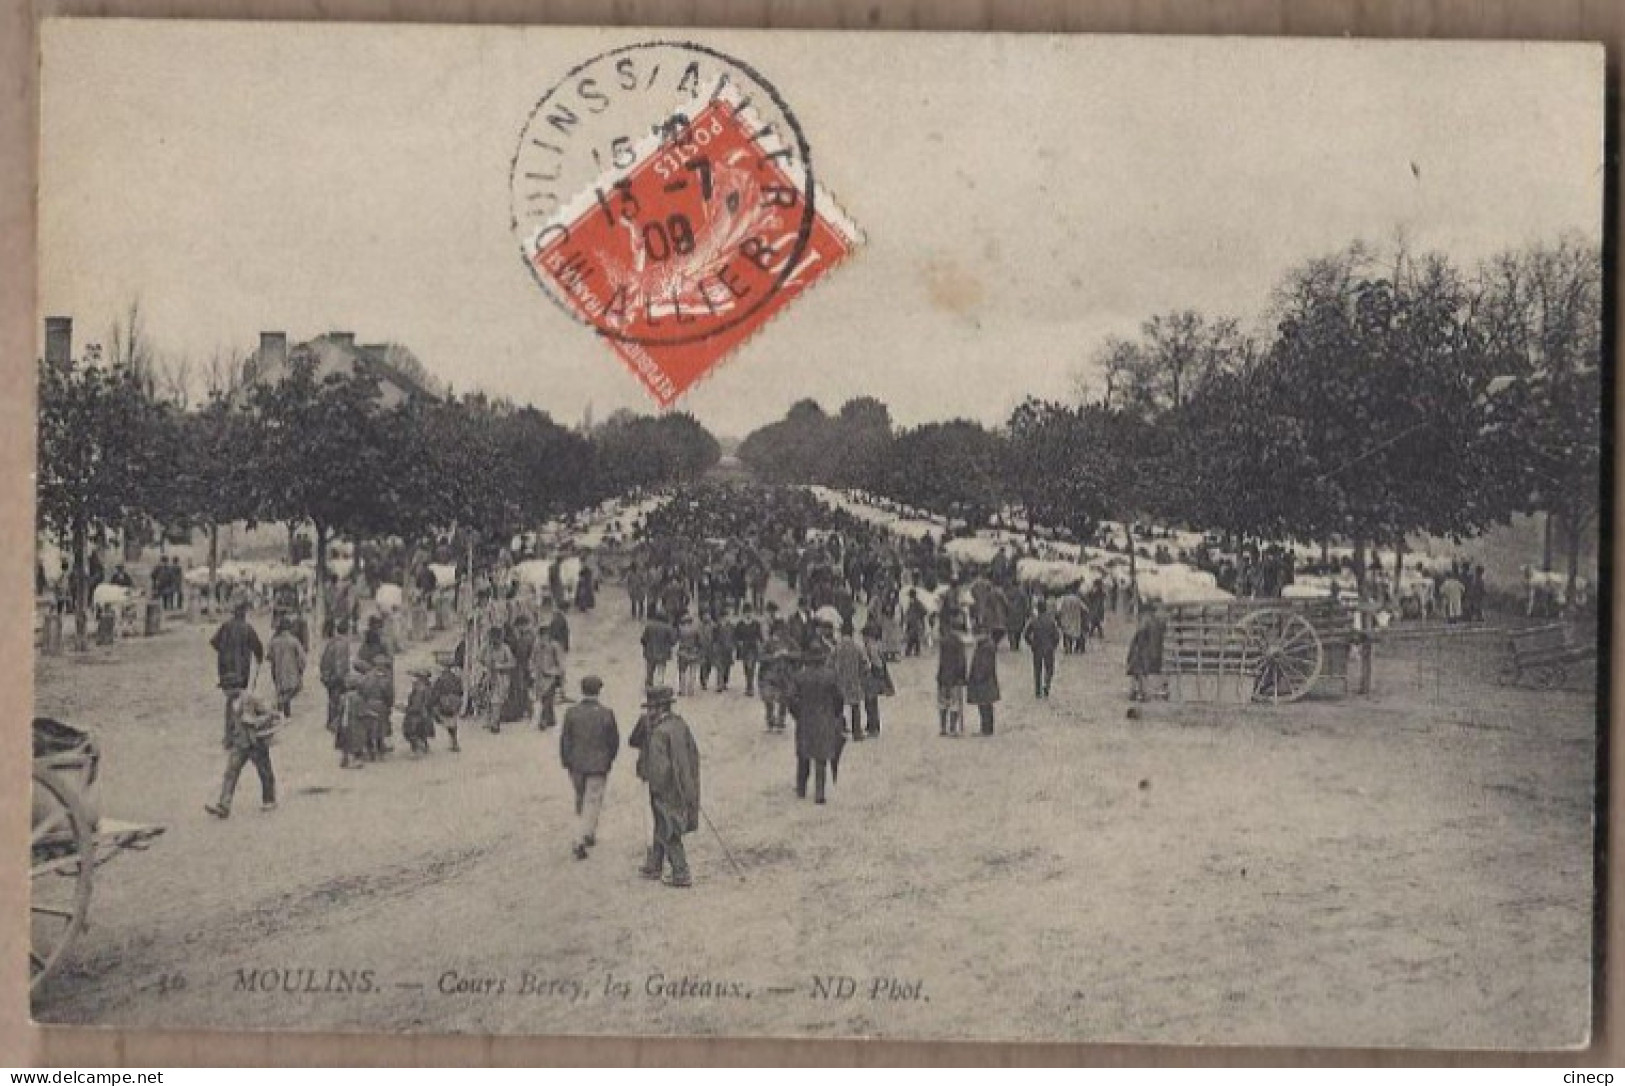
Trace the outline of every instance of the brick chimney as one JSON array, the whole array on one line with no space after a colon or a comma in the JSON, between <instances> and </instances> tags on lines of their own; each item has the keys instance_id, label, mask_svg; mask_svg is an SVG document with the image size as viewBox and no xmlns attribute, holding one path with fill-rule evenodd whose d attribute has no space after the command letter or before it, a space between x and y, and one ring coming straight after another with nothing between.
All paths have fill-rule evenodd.
<instances>
[{"instance_id":1,"label":"brick chimney","mask_svg":"<svg viewBox=\"0 0 1625 1086\"><path fill-rule=\"evenodd\" d=\"M44 350L45 361L52 366L65 368L71 365L72 357L72 317L45 317L44 324L45 345Z\"/></svg>"},{"instance_id":2,"label":"brick chimney","mask_svg":"<svg viewBox=\"0 0 1625 1086\"><path fill-rule=\"evenodd\" d=\"M334 343L344 347L353 349L355 345L355 333L346 331L335 331L328 333L327 338Z\"/></svg>"},{"instance_id":3,"label":"brick chimney","mask_svg":"<svg viewBox=\"0 0 1625 1086\"><path fill-rule=\"evenodd\" d=\"M260 336L260 344L257 368L258 373L264 375L275 374L279 376L285 371L288 357L288 345L286 333L281 331L261 331Z\"/></svg>"}]
</instances>

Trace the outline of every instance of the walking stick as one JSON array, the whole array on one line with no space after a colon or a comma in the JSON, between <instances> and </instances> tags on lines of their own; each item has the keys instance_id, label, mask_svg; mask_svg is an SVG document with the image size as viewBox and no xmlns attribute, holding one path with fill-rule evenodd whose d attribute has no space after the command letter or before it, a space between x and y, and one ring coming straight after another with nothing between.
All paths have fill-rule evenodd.
<instances>
[{"instance_id":1,"label":"walking stick","mask_svg":"<svg viewBox=\"0 0 1625 1086\"><path fill-rule=\"evenodd\" d=\"M707 813L702 807L700 811L703 819L741 880L745 881L745 873L729 849L727 845Z\"/></svg>"}]
</instances>

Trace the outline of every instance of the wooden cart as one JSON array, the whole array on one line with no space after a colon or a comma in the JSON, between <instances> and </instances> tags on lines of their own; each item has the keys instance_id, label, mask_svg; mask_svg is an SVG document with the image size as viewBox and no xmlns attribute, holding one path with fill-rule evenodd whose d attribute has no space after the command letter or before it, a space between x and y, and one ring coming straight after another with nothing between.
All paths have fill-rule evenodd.
<instances>
[{"instance_id":1,"label":"wooden cart","mask_svg":"<svg viewBox=\"0 0 1625 1086\"><path fill-rule=\"evenodd\" d=\"M1169 605L1164 646L1164 672L1172 681L1172 696L1189 701L1232 701L1277 704L1296 702L1320 687L1335 685L1348 694L1350 652L1359 640L1352 611L1333 599L1294 600L1263 598Z\"/></svg>"},{"instance_id":2,"label":"wooden cart","mask_svg":"<svg viewBox=\"0 0 1625 1086\"><path fill-rule=\"evenodd\" d=\"M99 866L126 849L142 849L166 828L100 818L95 809L94 792L102 758L93 733L46 717L33 720L33 783L30 852L31 879L30 986L36 987L59 966L80 934L88 927L94 875Z\"/></svg>"},{"instance_id":3,"label":"wooden cart","mask_svg":"<svg viewBox=\"0 0 1625 1086\"><path fill-rule=\"evenodd\" d=\"M1571 669L1594 663L1597 655L1597 642L1564 622L1513 631L1509 637L1510 659L1497 674L1497 681L1503 684L1529 685L1539 689L1548 689L1564 684Z\"/></svg>"}]
</instances>

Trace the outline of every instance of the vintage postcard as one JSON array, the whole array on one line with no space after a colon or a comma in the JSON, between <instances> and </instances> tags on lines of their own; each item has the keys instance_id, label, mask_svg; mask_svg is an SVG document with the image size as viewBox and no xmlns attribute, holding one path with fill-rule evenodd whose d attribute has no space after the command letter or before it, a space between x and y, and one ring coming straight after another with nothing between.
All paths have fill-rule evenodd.
<instances>
[{"instance_id":1,"label":"vintage postcard","mask_svg":"<svg viewBox=\"0 0 1625 1086\"><path fill-rule=\"evenodd\" d=\"M1588 45L52 20L43 25L30 953L34 1018L81 1026L449 1033L683 1035L1544 1049L1585 1045L1593 1019L1603 433L1603 48Z\"/></svg>"}]
</instances>

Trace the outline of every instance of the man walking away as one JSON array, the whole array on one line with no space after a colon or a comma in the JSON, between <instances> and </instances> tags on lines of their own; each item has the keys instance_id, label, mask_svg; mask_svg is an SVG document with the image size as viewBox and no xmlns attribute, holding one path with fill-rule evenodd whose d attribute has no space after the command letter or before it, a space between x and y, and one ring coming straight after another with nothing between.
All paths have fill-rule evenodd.
<instances>
[{"instance_id":1,"label":"man walking away","mask_svg":"<svg viewBox=\"0 0 1625 1086\"><path fill-rule=\"evenodd\" d=\"M587 675L580 681L582 699L567 710L564 716L560 739L560 758L573 784L579 830L572 852L577 860L584 860L596 842L595 834L603 803L608 774L619 750L620 738L614 712L598 700L604 683L597 675Z\"/></svg>"},{"instance_id":2,"label":"man walking away","mask_svg":"<svg viewBox=\"0 0 1625 1086\"><path fill-rule=\"evenodd\" d=\"M762 623L755 617L753 604L746 602L743 606L741 616L734 625L733 634L735 647L743 675L746 697L754 697L763 639Z\"/></svg>"},{"instance_id":3,"label":"man walking away","mask_svg":"<svg viewBox=\"0 0 1625 1086\"><path fill-rule=\"evenodd\" d=\"M1049 698L1054 674L1056 651L1061 639L1061 632L1054 616L1048 609L1047 601L1040 597L1036 602L1034 614L1025 630L1025 637L1032 654L1032 658L1035 698Z\"/></svg>"},{"instance_id":4,"label":"man walking away","mask_svg":"<svg viewBox=\"0 0 1625 1086\"><path fill-rule=\"evenodd\" d=\"M217 630L210 643L216 652L218 683L226 698L224 740L230 746L237 714L236 696L247 690L253 675L254 666L264 660L264 647L257 633L247 619L249 604L245 601L235 604L232 618L225 621Z\"/></svg>"},{"instance_id":5,"label":"man walking away","mask_svg":"<svg viewBox=\"0 0 1625 1086\"><path fill-rule=\"evenodd\" d=\"M688 724L671 710L676 696L668 686L651 688L646 695L644 716L640 720L629 743L640 751L637 766L638 776L648 784L654 825L653 840L639 874L648 879L660 879L667 862L672 872L665 885L681 889L693 884L681 839L684 833L698 829L700 805L700 756Z\"/></svg>"},{"instance_id":6,"label":"man walking away","mask_svg":"<svg viewBox=\"0 0 1625 1086\"><path fill-rule=\"evenodd\" d=\"M841 637L834 650L831 661L839 693L849 715L849 732L854 742L862 741L864 737L862 717L863 703L866 699L864 678L868 667L868 662L862 647L856 642L853 625L848 621L841 627Z\"/></svg>"},{"instance_id":7,"label":"man walking away","mask_svg":"<svg viewBox=\"0 0 1625 1086\"><path fill-rule=\"evenodd\" d=\"M222 820L228 818L241 771L245 764L252 762L260 779L263 811L276 809L276 783L269 750L269 731L276 723L279 714L269 710L256 698L238 690L228 694L227 713L228 728L225 745L229 753L219 798L215 803L205 805L206 812Z\"/></svg>"},{"instance_id":8,"label":"man walking away","mask_svg":"<svg viewBox=\"0 0 1625 1086\"><path fill-rule=\"evenodd\" d=\"M817 646L807 653L805 667L795 676L789 706L796 722L796 795L805 799L809 774L814 775L815 803L824 804L826 771L832 777L838 776L838 765L845 740L842 730L843 699L834 673L822 648Z\"/></svg>"},{"instance_id":9,"label":"man walking away","mask_svg":"<svg viewBox=\"0 0 1625 1086\"><path fill-rule=\"evenodd\" d=\"M665 684L666 670L671 659L676 640L675 629L656 611L648 620L641 636L645 665L645 688Z\"/></svg>"},{"instance_id":10,"label":"man walking away","mask_svg":"<svg viewBox=\"0 0 1625 1086\"><path fill-rule=\"evenodd\" d=\"M320 679L328 695L327 729L337 735L341 725L344 695L351 662L351 646L348 634L348 621L340 621L334 625L334 633L324 648L319 665Z\"/></svg>"},{"instance_id":11,"label":"man walking away","mask_svg":"<svg viewBox=\"0 0 1625 1086\"><path fill-rule=\"evenodd\" d=\"M905 656L918 657L922 652L922 645L925 632L927 613L924 605L919 598L917 589L911 586L908 591L908 601L905 608L904 617Z\"/></svg>"}]
</instances>

